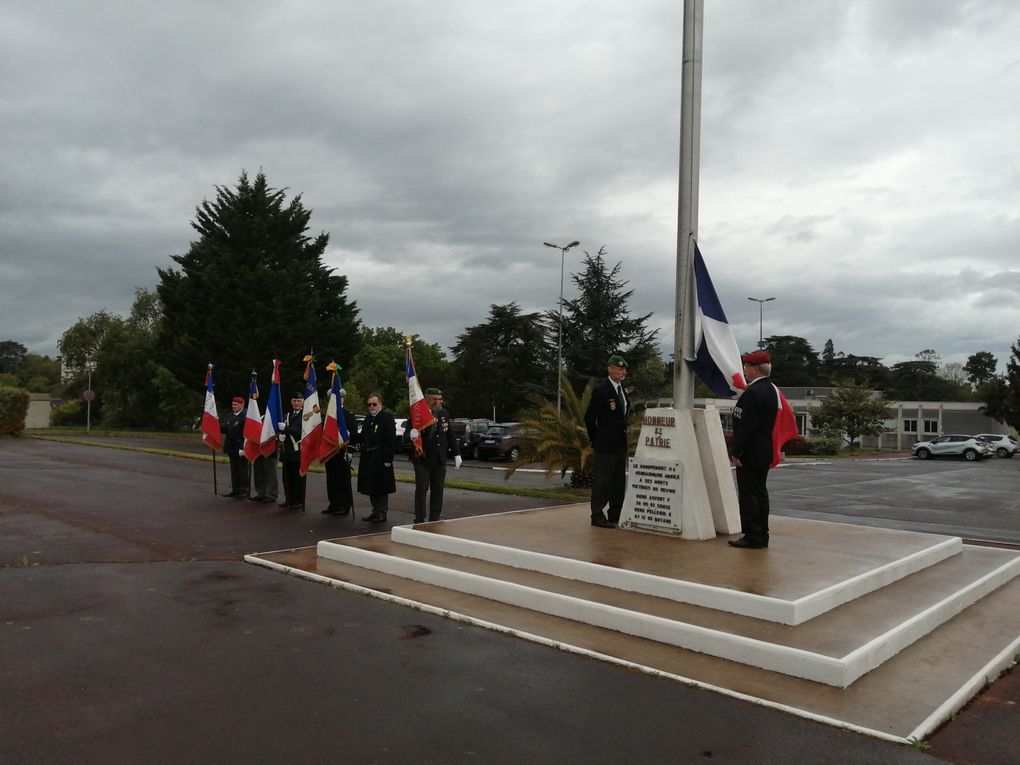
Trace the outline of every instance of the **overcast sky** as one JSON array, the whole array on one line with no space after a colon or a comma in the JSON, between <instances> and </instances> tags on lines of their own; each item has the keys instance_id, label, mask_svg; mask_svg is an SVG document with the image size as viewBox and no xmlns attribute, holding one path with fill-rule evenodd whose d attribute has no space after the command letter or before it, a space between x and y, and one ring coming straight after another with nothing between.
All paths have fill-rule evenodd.
<instances>
[{"instance_id":1,"label":"overcast sky","mask_svg":"<svg viewBox=\"0 0 1020 765\"><path fill-rule=\"evenodd\" d=\"M677 0L479 2L467 0L119 1L4 0L0 7L0 338L21 341L33 352L55 355L58 336L79 318L103 309L126 315L137 287L154 288L157 269L189 248L195 207L246 170L304 197L313 230L332 236L325 263L349 277L349 291L368 326L393 326L449 347L464 328L485 321L490 304L517 301L526 311L556 308L561 256L541 243L579 240L592 254L604 244L633 289L632 313L652 312L665 350L671 351L674 306L683 1ZM889 365L932 347L949 363L987 349L1004 364L1020 328L1020 3L938 0L706 0L699 243L741 348L751 349L758 340L759 308L749 297L776 297L764 307L764 333L802 335L820 352L829 337L839 352L879 356ZM567 297L581 255L567 253Z\"/></svg>"}]
</instances>

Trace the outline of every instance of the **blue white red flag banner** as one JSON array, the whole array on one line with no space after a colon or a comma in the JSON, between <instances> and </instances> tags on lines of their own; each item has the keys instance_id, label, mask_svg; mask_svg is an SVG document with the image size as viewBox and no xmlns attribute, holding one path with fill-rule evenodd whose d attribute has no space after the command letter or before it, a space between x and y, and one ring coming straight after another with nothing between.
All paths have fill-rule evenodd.
<instances>
[{"instance_id":1,"label":"blue white red flag banner","mask_svg":"<svg viewBox=\"0 0 1020 765\"><path fill-rule=\"evenodd\" d=\"M692 370L717 397L729 398L746 388L746 382L743 376L740 351L715 290L699 249L695 243L694 258L694 280L695 300L694 323L694 358L686 360Z\"/></svg>"},{"instance_id":2,"label":"blue white red flag banner","mask_svg":"<svg viewBox=\"0 0 1020 765\"><path fill-rule=\"evenodd\" d=\"M222 449L222 433L217 411L214 393L213 364L209 363L207 369L205 381L206 387L206 393L203 413L200 428L203 440L210 448L216 451Z\"/></svg>"},{"instance_id":3,"label":"blue white red flag banner","mask_svg":"<svg viewBox=\"0 0 1020 765\"><path fill-rule=\"evenodd\" d=\"M267 457L275 453L277 449L279 432L277 424L283 421L282 408L282 403L280 395L280 360L274 358L271 387L265 411L263 415L261 432L259 438L261 456Z\"/></svg>"},{"instance_id":4,"label":"blue white red flag banner","mask_svg":"<svg viewBox=\"0 0 1020 765\"><path fill-rule=\"evenodd\" d=\"M327 370L332 372L331 388L320 442L318 459L323 464L336 455L349 439L349 433L344 414L340 397L339 365L334 361L327 365Z\"/></svg>"},{"instance_id":5,"label":"blue white red flag banner","mask_svg":"<svg viewBox=\"0 0 1020 765\"><path fill-rule=\"evenodd\" d=\"M251 463L261 455L261 435L263 425L257 402L259 396L257 384L257 374L252 371L246 414L243 432L244 438L243 450L246 457Z\"/></svg>"},{"instance_id":6,"label":"blue white red flag banner","mask_svg":"<svg viewBox=\"0 0 1020 765\"><path fill-rule=\"evenodd\" d=\"M406 367L409 395L409 418L411 422L411 428L419 431L419 436L413 440L416 453L421 454L423 450L420 433L426 428L434 424L435 420L423 395L416 373L409 339L405 344L406 352Z\"/></svg>"},{"instance_id":7,"label":"blue white red flag banner","mask_svg":"<svg viewBox=\"0 0 1020 765\"><path fill-rule=\"evenodd\" d=\"M300 447L301 457L299 475L305 476L312 463L318 459L320 442L322 434L322 419L320 411L317 383L314 367L314 358L310 355L305 357L307 364L304 376L305 383L304 392L304 403L302 413L302 425Z\"/></svg>"},{"instance_id":8,"label":"blue white red flag banner","mask_svg":"<svg viewBox=\"0 0 1020 765\"><path fill-rule=\"evenodd\" d=\"M775 390L777 394L777 414L772 433L773 451L773 459L769 467L773 468L782 461L782 448L790 440L799 435L795 414L782 392L773 384Z\"/></svg>"}]
</instances>

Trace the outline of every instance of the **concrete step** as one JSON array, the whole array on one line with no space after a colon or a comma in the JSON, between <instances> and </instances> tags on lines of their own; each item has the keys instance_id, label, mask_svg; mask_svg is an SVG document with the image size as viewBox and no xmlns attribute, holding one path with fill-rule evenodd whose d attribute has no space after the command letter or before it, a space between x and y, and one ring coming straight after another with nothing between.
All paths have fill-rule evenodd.
<instances>
[{"instance_id":1,"label":"concrete step","mask_svg":"<svg viewBox=\"0 0 1020 765\"><path fill-rule=\"evenodd\" d=\"M723 539L695 541L638 532L598 529L587 526L587 506L576 506L392 528L392 537L397 542L673 600L790 625L801 624L825 612L958 554L963 546L960 538L913 532L901 532L814 521L790 526L786 518L773 519L773 541L767 554L730 550ZM761 577L760 561L765 560L770 569L781 565L786 574Z\"/></svg>"},{"instance_id":2,"label":"concrete step","mask_svg":"<svg viewBox=\"0 0 1020 765\"><path fill-rule=\"evenodd\" d=\"M377 535L319 543L317 552L320 557L549 614L833 686L843 688L1020 573L1020 555L1010 551L962 546L960 553L835 608L799 626L786 625L665 598L402 543L396 538L415 538L400 530L391 536ZM734 562L756 553L761 590L767 591L770 551L716 550ZM628 536L648 539L648 535L600 530L603 539L613 533L626 545ZM809 538L819 522L798 521L789 528L801 527ZM686 543L673 539L669 544L714 545L725 540Z\"/></svg>"}]
</instances>

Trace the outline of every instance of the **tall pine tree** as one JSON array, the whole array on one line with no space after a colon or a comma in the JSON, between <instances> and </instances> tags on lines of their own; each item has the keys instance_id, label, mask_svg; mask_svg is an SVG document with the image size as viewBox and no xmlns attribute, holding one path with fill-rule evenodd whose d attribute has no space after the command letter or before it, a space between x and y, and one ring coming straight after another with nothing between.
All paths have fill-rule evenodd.
<instances>
[{"instance_id":1,"label":"tall pine tree","mask_svg":"<svg viewBox=\"0 0 1020 765\"><path fill-rule=\"evenodd\" d=\"M161 342L166 365L182 383L201 385L207 362L216 363L217 396L246 395L252 368L268 377L273 357L282 359L285 385L297 384L304 369L301 359L312 348L322 364L334 359L347 367L359 349L359 323L357 305L346 297L347 277L335 274L321 263L329 238L324 231L313 238L307 234L311 211L304 208L299 194L287 202L285 190L271 189L261 171L252 184L243 172L235 188L218 187L215 200L201 202L192 225L199 235L186 254L171 257L181 268L158 269L160 280L157 290L165 312Z\"/></svg>"},{"instance_id":2,"label":"tall pine tree","mask_svg":"<svg viewBox=\"0 0 1020 765\"><path fill-rule=\"evenodd\" d=\"M570 275L580 294L573 300L564 300L562 352L566 373L576 388L582 388L586 379L604 374L609 356L615 353L623 353L631 368L642 367L658 352L655 341L659 330L649 330L646 325L651 313L632 318L627 305L634 291L624 289L628 282L618 278L622 265L619 261L610 269L604 260L606 249L604 245L594 256L586 252L583 273ZM558 312L551 311L546 314L551 336L551 344L555 349L558 326Z\"/></svg>"}]
</instances>

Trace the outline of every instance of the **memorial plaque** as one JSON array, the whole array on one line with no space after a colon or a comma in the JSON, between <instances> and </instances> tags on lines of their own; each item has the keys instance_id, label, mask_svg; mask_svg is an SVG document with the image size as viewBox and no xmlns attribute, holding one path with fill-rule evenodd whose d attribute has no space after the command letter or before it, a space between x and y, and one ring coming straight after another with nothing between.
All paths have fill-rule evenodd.
<instances>
[{"instance_id":1,"label":"memorial plaque","mask_svg":"<svg viewBox=\"0 0 1020 765\"><path fill-rule=\"evenodd\" d=\"M636 457L629 460L629 484L621 517L621 527L678 535L682 534L682 462L650 459Z\"/></svg>"}]
</instances>

